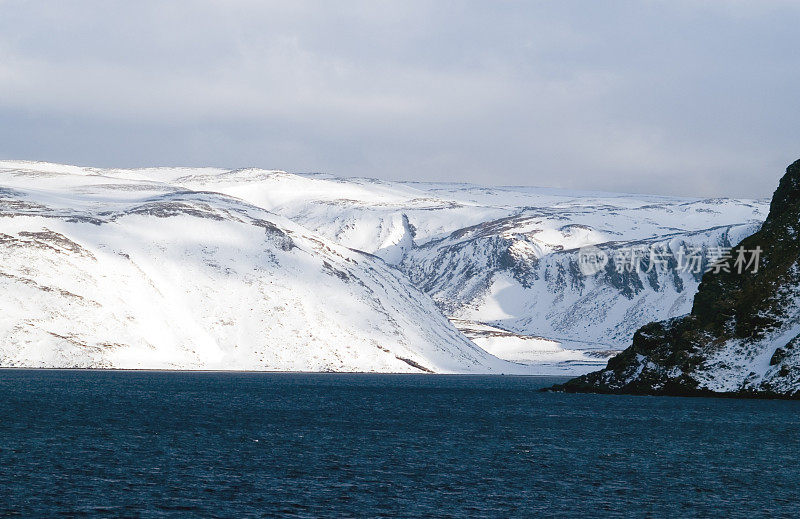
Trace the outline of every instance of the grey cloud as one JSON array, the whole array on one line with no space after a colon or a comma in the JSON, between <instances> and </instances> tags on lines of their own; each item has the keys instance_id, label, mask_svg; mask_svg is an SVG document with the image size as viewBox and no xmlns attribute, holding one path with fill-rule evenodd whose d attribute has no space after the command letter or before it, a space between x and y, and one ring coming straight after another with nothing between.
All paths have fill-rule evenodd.
<instances>
[{"instance_id":1,"label":"grey cloud","mask_svg":"<svg viewBox=\"0 0 800 519\"><path fill-rule=\"evenodd\" d=\"M525 184L707 196L768 196L786 163L800 156L794 115L800 113L800 100L794 91L800 77L794 44L800 6L788 1L715 1L417 2L103 1L52 2L7 0L0 3L0 156L108 166L173 165L255 166L348 175L420 180L460 180L492 184Z\"/></svg>"}]
</instances>

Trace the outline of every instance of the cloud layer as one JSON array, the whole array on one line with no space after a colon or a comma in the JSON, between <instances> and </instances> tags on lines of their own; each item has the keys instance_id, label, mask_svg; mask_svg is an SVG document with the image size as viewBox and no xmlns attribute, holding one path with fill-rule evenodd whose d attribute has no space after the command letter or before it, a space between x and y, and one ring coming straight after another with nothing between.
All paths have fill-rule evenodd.
<instances>
[{"instance_id":1,"label":"cloud layer","mask_svg":"<svg viewBox=\"0 0 800 519\"><path fill-rule=\"evenodd\" d=\"M81 0L70 2L0 0L0 156L107 166L186 165L250 166L411 180L460 180L492 184L523 184L708 196L768 197L786 163L800 156L796 115L800 114L796 28L800 19L800 4L786 1L730 1L398 2L129 1Z\"/></svg>"}]
</instances>

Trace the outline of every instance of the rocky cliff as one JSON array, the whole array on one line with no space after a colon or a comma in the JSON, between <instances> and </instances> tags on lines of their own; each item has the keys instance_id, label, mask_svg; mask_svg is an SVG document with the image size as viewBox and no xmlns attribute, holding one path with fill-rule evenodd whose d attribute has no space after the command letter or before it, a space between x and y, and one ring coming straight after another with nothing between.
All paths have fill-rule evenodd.
<instances>
[{"instance_id":1,"label":"rocky cliff","mask_svg":"<svg viewBox=\"0 0 800 519\"><path fill-rule=\"evenodd\" d=\"M797 236L800 225L800 159L789 166L773 197L768 216L760 230L732 249L715 269L705 274L695 297L690 314L676 319L648 324L636 332L631 346L610 360L606 369L577 378L554 388L561 391L683 395L722 394L740 396L800 398L800 241Z\"/></svg>"}]
</instances>

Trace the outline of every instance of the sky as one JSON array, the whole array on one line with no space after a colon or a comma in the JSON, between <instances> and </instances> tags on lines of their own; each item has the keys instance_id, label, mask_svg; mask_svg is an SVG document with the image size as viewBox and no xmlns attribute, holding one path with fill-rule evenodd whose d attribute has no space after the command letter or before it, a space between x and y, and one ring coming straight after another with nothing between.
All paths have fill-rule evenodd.
<instances>
[{"instance_id":1,"label":"sky","mask_svg":"<svg viewBox=\"0 0 800 519\"><path fill-rule=\"evenodd\" d=\"M793 0L483 1L367 1L329 2L241 0L74 0L69 2L0 0L0 158L40 160L101 167L182 166L254 167L402 180L471 182L492 185L528 185L691 196L769 197L787 164L800 157L800 44L800 3Z\"/></svg>"}]
</instances>

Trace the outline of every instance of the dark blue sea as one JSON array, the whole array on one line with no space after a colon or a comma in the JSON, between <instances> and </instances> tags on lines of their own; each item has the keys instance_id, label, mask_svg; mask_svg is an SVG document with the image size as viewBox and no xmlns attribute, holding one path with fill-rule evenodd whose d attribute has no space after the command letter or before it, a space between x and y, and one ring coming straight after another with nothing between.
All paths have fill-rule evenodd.
<instances>
[{"instance_id":1,"label":"dark blue sea","mask_svg":"<svg viewBox=\"0 0 800 519\"><path fill-rule=\"evenodd\" d=\"M368 375L77 371L69 370L0 370L0 515L37 516L351 517L714 516L798 516L800 473L800 402L754 400L549 394L537 389L565 379L495 376Z\"/></svg>"}]
</instances>

